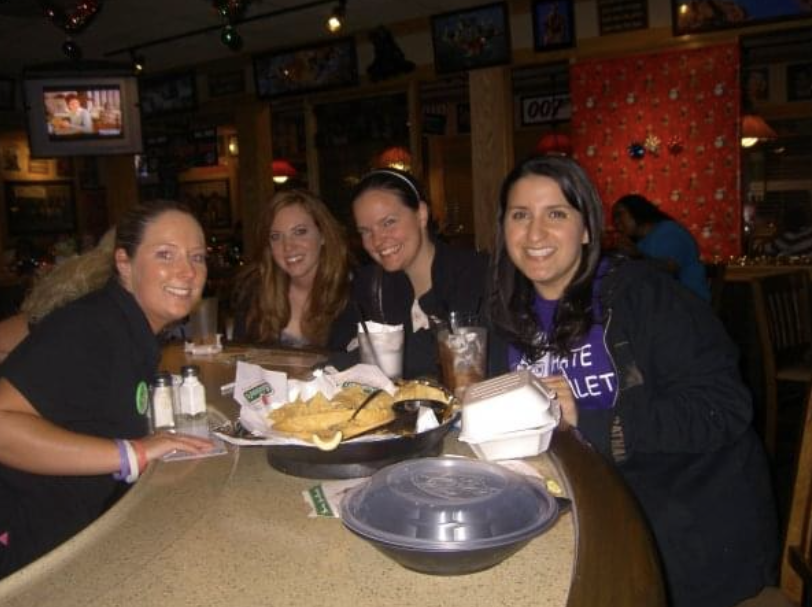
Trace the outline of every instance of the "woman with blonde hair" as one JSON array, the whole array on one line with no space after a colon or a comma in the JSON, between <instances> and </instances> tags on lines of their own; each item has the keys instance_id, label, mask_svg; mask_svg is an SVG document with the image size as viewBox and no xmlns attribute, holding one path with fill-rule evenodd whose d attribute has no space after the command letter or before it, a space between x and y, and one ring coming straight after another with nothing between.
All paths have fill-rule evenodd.
<instances>
[{"instance_id":1,"label":"woman with blonde hair","mask_svg":"<svg viewBox=\"0 0 812 607\"><path fill-rule=\"evenodd\" d=\"M280 344L298 347L310 346L323 347L332 345L331 330L334 321L345 309L348 297L349 279L348 249L342 228L323 202L311 192L301 189L288 189L276 193L262 211L256 229L257 250L238 280L234 340L265 344Z\"/></svg>"},{"instance_id":2,"label":"woman with blonde hair","mask_svg":"<svg viewBox=\"0 0 812 607\"><path fill-rule=\"evenodd\" d=\"M105 233L95 248L79 256L73 257L59 264L36 281L20 307L20 313L0 322L0 363L28 335L30 327L36 324L51 312L103 286L113 274L114 266L113 252L116 233L113 227Z\"/></svg>"}]
</instances>

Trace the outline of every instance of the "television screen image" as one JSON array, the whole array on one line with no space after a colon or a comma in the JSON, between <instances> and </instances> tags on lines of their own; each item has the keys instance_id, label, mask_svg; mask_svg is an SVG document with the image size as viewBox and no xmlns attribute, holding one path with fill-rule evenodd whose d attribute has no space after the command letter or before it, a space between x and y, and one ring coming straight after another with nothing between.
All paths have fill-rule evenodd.
<instances>
[{"instance_id":1,"label":"television screen image","mask_svg":"<svg viewBox=\"0 0 812 607\"><path fill-rule=\"evenodd\" d=\"M59 73L26 75L23 80L27 127L31 156L37 158L49 158L63 156L136 154L143 150L138 83L136 77L130 74L81 74Z\"/></svg>"},{"instance_id":2,"label":"television screen image","mask_svg":"<svg viewBox=\"0 0 812 607\"><path fill-rule=\"evenodd\" d=\"M105 86L84 89L64 90L57 88L46 87L43 91L48 133L51 140L59 140L63 138L120 138L124 135L123 131L121 105L121 91L119 86Z\"/></svg>"}]
</instances>

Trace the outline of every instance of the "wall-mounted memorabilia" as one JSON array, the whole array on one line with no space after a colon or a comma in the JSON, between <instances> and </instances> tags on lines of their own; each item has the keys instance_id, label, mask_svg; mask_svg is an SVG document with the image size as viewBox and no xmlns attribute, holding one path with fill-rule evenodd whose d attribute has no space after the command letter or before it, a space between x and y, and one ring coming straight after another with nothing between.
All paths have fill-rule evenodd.
<instances>
[{"instance_id":1,"label":"wall-mounted memorabilia","mask_svg":"<svg viewBox=\"0 0 812 607\"><path fill-rule=\"evenodd\" d=\"M807 63L803 64L795 64L787 66L787 101L807 101L812 100L812 63Z\"/></svg>"},{"instance_id":2,"label":"wall-mounted memorabilia","mask_svg":"<svg viewBox=\"0 0 812 607\"><path fill-rule=\"evenodd\" d=\"M75 230L75 202L72 184L68 182L37 182L33 181L19 182L8 181L6 185L6 205L9 233L14 236L64 232L71 232Z\"/></svg>"},{"instance_id":3,"label":"wall-mounted memorabilia","mask_svg":"<svg viewBox=\"0 0 812 607\"><path fill-rule=\"evenodd\" d=\"M209 97L215 98L220 97L239 94L245 92L245 76L242 70L210 74L207 76L208 90Z\"/></svg>"},{"instance_id":4,"label":"wall-mounted memorabilia","mask_svg":"<svg viewBox=\"0 0 812 607\"><path fill-rule=\"evenodd\" d=\"M532 12L534 39L534 47L536 51L548 51L569 48L575 46L575 24L573 0L534 0Z\"/></svg>"},{"instance_id":5,"label":"wall-mounted memorabilia","mask_svg":"<svg viewBox=\"0 0 812 607\"><path fill-rule=\"evenodd\" d=\"M501 2L433 16L431 20L435 70L438 74L487 67L509 63L511 59L511 48L508 9L506 3Z\"/></svg>"},{"instance_id":6,"label":"wall-mounted memorabilia","mask_svg":"<svg viewBox=\"0 0 812 607\"><path fill-rule=\"evenodd\" d=\"M261 98L272 98L287 95L300 94L356 84L358 80L357 60L354 38L343 38L322 44L296 48L256 55L252 58L257 95Z\"/></svg>"},{"instance_id":7,"label":"wall-mounted memorabilia","mask_svg":"<svg viewBox=\"0 0 812 607\"><path fill-rule=\"evenodd\" d=\"M198 219L205 230L216 229L226 229L231 227L231 204L229 190L229 183L227 179L219 179L215 180L179 182L178 187L178 196L181 202L187 205Z\"/></svg>"},{"instance_id":8,"label":"wall-mounted memorabilia","mask_svg":"<svg viewBox=\"0 0 812 607\"><path fill-rule=\"evenodd\" d=\"M145 79L141 82L140 91L140 103L142 115L148 117L164 114L186 111L194 111L197 107L197 95L195 73L190 71L164 76Z\"/></svg>"},{"instance_id":9,"label":"wall-mounted memorabilia","mask_svg":"<svg viewBox=\"0 0 812 607\"><path fill-rule=\"evenodd\" d=\"M599 32L601 36L610 34L614 34L648 28L648 0L598 0L598 16Z\"/></svg>"},{"instance_id":10,"label":"wall-mounted memorabilia","mask_svg":"<svg viewBox=\"0 0 812 607\"><path fill-rule=\"evenodd\" d=\"M680 35L734 28L739 28L782 20L812 17L812 3L796 0L725 0L723 10L716 6L720 3L709 0L700 0L689 2L685 0L671 0L674 35Z\"/></svg>"}]
</instances>

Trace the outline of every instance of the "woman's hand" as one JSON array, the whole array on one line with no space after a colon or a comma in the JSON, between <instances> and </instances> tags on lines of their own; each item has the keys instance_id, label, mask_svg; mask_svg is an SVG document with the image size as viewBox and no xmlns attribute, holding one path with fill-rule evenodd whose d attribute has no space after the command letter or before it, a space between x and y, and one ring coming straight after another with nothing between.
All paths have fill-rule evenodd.
<instances>
[{"instance_id":1,"label":"woman's hand","mask_svg":"<svg viewBox=\"0 0 812 607\"><path fill-rule=\"evenodd\" d=\"M554 398L559 402L561 409L561 421L559 425L562 429L570 426L577 427L578 417L576 402L570 386L565 376L561 375L548 376L539 379L545 387L554 392Z\"/></svg>"},{"instance_id":2,"label":"woman's hand","mask_svg":"<svg viewBox=\"0 0 812 607\"><path fill-rule=\"evenodd\" d=\"M180 451L192 454L200 454L211 450L215 445L209 440L197 436L162 432L149 435L139 441L143 446L146 452L148 462L154 461L169 453L176 451Z\"/></svg>"}]
</instances>

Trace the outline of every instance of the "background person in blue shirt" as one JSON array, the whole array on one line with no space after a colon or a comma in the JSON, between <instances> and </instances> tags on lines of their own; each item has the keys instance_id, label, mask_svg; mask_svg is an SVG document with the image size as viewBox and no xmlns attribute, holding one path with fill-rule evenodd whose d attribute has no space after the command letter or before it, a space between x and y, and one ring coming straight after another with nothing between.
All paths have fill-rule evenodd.
<instances>
[{"instance_id":1,"label":"background person in blue shirt","mask_svg":"<svg viewBox=\"0 0 812 607\"><path fill-rule=\"evenodd\" d=\"M705 301L710 301L710 291L704 268L699 256L698 246L689 231L643 196L636 194L629 194L616 201L613 208L613 223L622 236L628 239L625 248L630 254L657 260L684 285Z\"/></svg>"}]
</instances>

